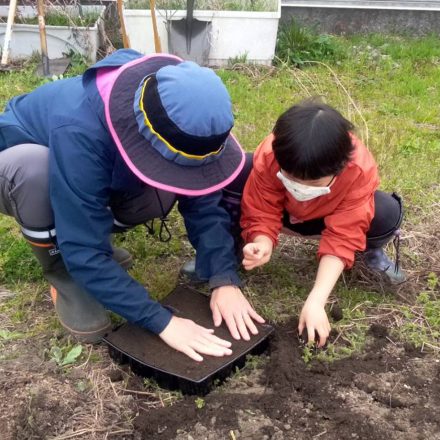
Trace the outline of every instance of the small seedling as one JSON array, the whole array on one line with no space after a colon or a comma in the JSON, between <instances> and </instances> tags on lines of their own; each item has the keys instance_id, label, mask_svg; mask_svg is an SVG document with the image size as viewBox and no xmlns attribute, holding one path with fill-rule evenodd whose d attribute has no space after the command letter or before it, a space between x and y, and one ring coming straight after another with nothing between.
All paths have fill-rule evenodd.
<instances>
[{"instance_id":1,"label":"small seedling","mask_svg":"<svg viewBox=\"0 0 440 440\"><path fill-rule=\"evenodd\" d=\"M313 359L316 352L316 347L314 343L312 342L308 343L303 347L303 352L302 356L301 356L304 362L304 363L309 364Z\"/></svg>"},{"instance_id":2,"label":"small seedling","mask_svg":"<svg viewBox=\"0 0 440 440\"><path fill-rule=\"evenodd\" d=\"M78 344L72 347L70 345L65 347L60 347L55 345L50 348L49 354L50 358L54 360L58 366L63 367L68 366L76 362L76 361L80 356L82 352L82 345Z\"/></svg>"},{"instance_id":3,"label":"small seedling","mask_svg":"<svg viewBox=\"0 0 440 440\"><path fill-rule=\"evenodd\" d=\"M315 358L317 354L320 350L317 345L320 337L316 334L315 341L308 341L308 334L306 328L301 334L297 334L298 339L300 347L302 347L302 358L305 363L308 364Z\"/></svg>"},{"instance_id":4,"label":"small seedling","mask_svg":"<svg viewBox=\"0 0 440 440\"><path fill-rule=\"evenodd\" d=\"M202 409L206 404L205 400L203 398L199 397L195 399L195 404L197 409Z\"/></svg>"},{"instance_id":5,"label":"small seedling","mask_svg":"<svg viewBox=\"0 0 440 440\"><path fill-rule=\"evenodd\" d=\"M89 385L90 384L86 381L84 380L80 380L75 384L75 388L80 392L84 392L88 389Z\"/></svg>"},{"instance_id":6,"label":"small seedling","mask_svg":"<svg viewBox=\"0 0 440 440\"><path fill-rule=\"evenodd\" d=\"M428 289L434 291L439 285L439 278L434 272L430 272L432 273L429 273L427 280Z\"/></svg>"},{"instance_id":7,"label":"small seedling","mask_svg":"<svg viewBox=\"0 0 440 440\"><path fill-rule=\"evenodd\" d=\"M0 341L9 341L18 339L24 336L24 334L19 332L6 330L7 329L0 329Z\"/></svg>"}]
</instances>

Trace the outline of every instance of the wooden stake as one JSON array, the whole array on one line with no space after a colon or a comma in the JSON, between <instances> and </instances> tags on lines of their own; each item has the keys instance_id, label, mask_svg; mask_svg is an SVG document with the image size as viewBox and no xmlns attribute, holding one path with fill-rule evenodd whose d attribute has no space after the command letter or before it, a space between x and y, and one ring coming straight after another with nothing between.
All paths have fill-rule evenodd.
<instances>
[{"instance_id":1,"label":"wooden stake","mask_svg":"<svg viewBox=\"0 0 440 440\"><path fill-rule=\"evenodd\" d=\"M151 15L153 27L155 50L157 53L161 53L162 51L160 39L157 27L157 24L155 10L155 0L150 0L150 5Z\"/></svg>"},{"instance_id":2,"label":"wooden stake","mask_svg":"<svg viewBox=\"0 0 440 440\"><path fill-rule=\"evenodd\" d=\"M45 25L45 9L44 0L38 0L37 4L38 10L38 19L40 38L41 50L42 56L43 72L44 76L49 76L49 61L47 45L47 41Z\"/></svg>"},{"instance_id":3,"label":"wooden stake","mask_svg":"<svg viewBox=\"0 0 440 440\"><path fill-rule=\"evenodd\" d=\"M123 15L123 0L117 0L117 6L120 25L121 32L123 41L123 44L124 48L130 48L130 41L128 36L126 32L125 23Z\"/></svg>"},{"instance_id":4,"label":"wooden stake","mask_svg":"<svg viewBox=\"0 0 440 440\"><path fill-rule=\"evenodd\" d=\"M1 65L4 66L8 64L10 45L12 34L12 27L14 22L17 3L17 0L10 0L9 7L7 22L4 40L3 50L1 60Z\"/></svg>"}]
</instances>

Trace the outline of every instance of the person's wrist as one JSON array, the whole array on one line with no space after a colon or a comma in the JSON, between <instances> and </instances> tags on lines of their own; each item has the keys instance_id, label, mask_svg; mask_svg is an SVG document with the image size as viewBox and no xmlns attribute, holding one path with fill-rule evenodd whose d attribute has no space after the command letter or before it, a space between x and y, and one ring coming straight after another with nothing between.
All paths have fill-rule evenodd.
<instances>
[{"instance_id":1,"label":"person's wrist","mask_svg":"<svg viewBox=\"0 0 440 440\"><path fill-rule=\"evenodd\" d=\"M272 250L273 246L273 244L272 239L265 235L259 235L255 237L253 241L256 243L262 244L269 249Z\"/></svg>"},{"instance_id":2,"label":"person's wrist","mask_svg":"<svg viewBox=\"0 0 440 440\"><path fill-rule=\"evenodd\" d=\"M212 293L218 292L222 289L229 288L235 291L236 290L240 289L239 288L238 286L232 284L228 284L228 285L219 286L212 289Z\"/></svg>"},{"instance_id":3,"label":"person's wrist","mask_svg":"<svg viewBox=\"0 0 440 440\"><path fill-rule=\"evenodd\" d=\"M317 290L312 290L309 295L306 301L306 303L311 304L315 304L323 308L324 308L327 302L327 295Z\"/></svg>"}]
</instances>

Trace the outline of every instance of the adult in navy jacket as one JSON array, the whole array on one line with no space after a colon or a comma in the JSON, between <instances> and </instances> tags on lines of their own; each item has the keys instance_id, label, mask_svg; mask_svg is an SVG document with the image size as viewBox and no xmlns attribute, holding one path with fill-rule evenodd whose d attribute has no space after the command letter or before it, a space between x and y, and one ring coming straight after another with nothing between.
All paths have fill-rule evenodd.
<instances>
[{"instance_id":1,"label":"adult in navy jacket","mask_svg":"<svg viewBox=\"0 0 440 440\"><path fill-rule=\"evenodd\" d=\"M249 334L258 332L253 321L263 322L240 291L233 240L230 231L230 215L221 205L222 189L237 178L245 162L245 154L230 132L233 122L230 98L222 82L213 71L165 54L144 56L132 50L120 50L91 67L81 76L46 84L27 94L11 99L0 119L0 212L15 217L38 259L51 286L52 297L60 321L72 334L85 341L97 341L110 329L110 323L106 309L110 309L128 320L157 334L169 345L196 360L202 360L202 354L221 356L231 354L230 343L215 336L212 329L203 328L192 321L176 317L149 296L148 292L123 269L130 263L130 254L112 248L110 237L115 230L128 228L155 218L164 219L176 201L184 219L189 238L196 250L196 272L199 277L208 280L212 290L211 309L216 327L224 319L234 338L249 338Z\"/></svg>"}]
</instances>

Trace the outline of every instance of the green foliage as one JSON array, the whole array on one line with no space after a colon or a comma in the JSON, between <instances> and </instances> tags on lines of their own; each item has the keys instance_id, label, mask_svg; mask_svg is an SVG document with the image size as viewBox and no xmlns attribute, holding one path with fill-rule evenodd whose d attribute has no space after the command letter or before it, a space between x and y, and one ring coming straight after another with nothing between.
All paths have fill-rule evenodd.
<instances>
[{"instance_id":1,"label":"green foliage","mask_svg":"<svg viewBox=\"0 0 440 440\"><path fill-rule=\"evenodd\" d=\"M144 378L143 383L145 390L153 394L158 396L164 406L171 406L176 402L183 399L183 395L180 390L171 391L165 390L160 387L154 379L150 378Z\"/></svg>"},{"instance_id":2,"label":"green foliage","mask_svg":"<svg viewBox=\"0 0 440 440\"><path fill-rule=\"evenodd\" d=\"M167 243L160 241L159 237L160 221L154 221L154 233L150 234L144 226L139 226L129 231L125 234L115 234L115 245L127 248L135 255L134 267L129 271L135 278L148 287L153 298L160 299L170 292L177 283L180 268L184 260L191 258L193 250L191 246L186 239L186 233L183 225L183 221L176 208L168 216L168 224L171 234L171 240Z\"/></svg>"},{"instance_id":3,"label":"green foliage","mask_svg":"<svg viewBox=\"0 0 440 440\"><path fill-rule=\"evenodd\" d=\"M354 310L347 308L343 308L343 319L337 323L332 324L334 331L341 335L336 343L328 342L324 348L317 348L315 343L308 343L303 347L302 358L306 364L314 360L326 362L331 362L351 356L356 353L360 353L364 349L367 338L367 332L369 327L364 310L359 307ZM372 304L367 302L361 305L366 307Z\"/></svg>"},{"instance_id":4,"label":"green foliage","mask_svg":"<svg viewBox=\"0 0 440 440\"><path fill-rule=\"evenodd\" d=\"M342 59L343 53L335 38L329 35L323 34L318 34L311 29L301 26L293 19L288 23L280 25L278 33L276 49L276 56L279 62L291 66L302 67L306 61L337 61Z\"/></svg>"},{"instance_id":5,"label":"green foliage","mask_svg":"<svg viewBox=\"0 0 440 440\"><path fill-rule=\"evenodd\" d=\"M267 357L266 357L262 355L250 355L250 354L246 356L246 361L244 369L248 371L250 371L259 369L264 365L265 365L267 361Z\"/></svg>"},{"instance_id":6,"label":"green foliage","mask_svg":"<svg viewBox=\"0 0 440 440\"><path fill-rule=\"evenodd\" d=\"M88 381L83 380L79 380L75 385L76 390L82 393L86 391L90 388L90 382Z\"/></svg>"},{"instance_id":7,"label":"green foliage","mask_svg":"<svg viewBox=\"0 0 440 440\"><path fill-rule=\"evenodd\" d=\"M200 397L197 397L195 400L195 405L197 409L201 409L205 407L206 403L204 399Z\"/></svg>"},{"instance_id":8,"label":"green foliage","mask_svg":"<svg viewBox=\"0 0 440 440\"><path fill-rule=\"evenodd\" d=\"M427 326L435 331L436 335L440 336L440 298L436 297L432 292L425 291L421 292L417 298L417 303L423 307L423 315L426 321Z\"/></svg>"},{"instance_id":9,"label":"green foliage","mask_svg":"<svg viewBox=\"0 0 440 440\"><path fill-rule=\"evenodd\" d=\"M81 15L73 15L63 11L51 11L46 14L45 19L45 24L48 26L57 26L80 27L90 27L94 26L100 15L100 12L94 12L88 13ZM16 19L16 23L35 25L38 24L38 17L31 17L29 18L19 17Z\"/></svg>"},{"instance_id":10,"label":"green foliage","mask_svg":"<svg viewBox=\"0 0 440 440\"><path fill-rule=\"evenodd\" d=\"M231 58L228 59L228 67L230 68L238 64L246 64L248 61L248 54L246 51L246 53L239 55L235 57Z\"/></svg>"},{"instance_id":11,"label":"green foliage","mask_svg":"<svg viewBox=\"0 0 440 440\"><path fill-rule=\"evenodd\" d=\"M415 304L411 306L407 305L399 307L398 311L402 316L402 323L395 331L396 336L411 343L416 347L422 348L425 346L437 349L440 349L440 295L438 290L439 280L437 273L429 273L426 281L427 289L421 292L417 297Z\"/></svg>"},{"instance_id":12,"label":"green foliage","mask_svg":"<svg viewBox=\"0 0 440 440\"><path fill-rule=\"evenodd\" d=\"M301 356L304 362L304 363L309 364L315 357L317 350L315 343L311 342L308 343L304 345L302 352L302 356Z\"/></svg>"},{"instance_id":13,"label":"green foliage","mask_svg":"<svg viewBox=\"0 0 440 440\"><path fill-rule=\"evenodd\" d=\"M11 341L22 338L24 335L23 333L15 331L11 331L4 329L0 329L0 345L2 341Z\"/></svg>"},{"instance_id":14,"label":"green foliage","mask_svg":"<svg viewBox=\"0 0 440 440\"><path fill-rule=\"evenodd\" d=\"M439 287L439 278L437 274L433 272L431 272L428 274L427 281L427 286L429 290L434 291Z\"/></svg>"},{"instance_id":15,"label":"green foliage","mask_svg":"<svg viewBox=\"0 0 440 440\"><path fill-rule=\"evenodd\" d=\"M259 143L272 129L276 118L291 105L310 95L324 95L327 102L339 109L361 129L362 123L335 79L336 74L358 106L369 127L369 146L379 164L383 189L399 191L406 201L406 218L414 222L427 221L423 213L439 200L440 163L438 106L433 104L440 101L440 41L438 37L406 38L393 36L371 35L346 38L331 37L337 52L327 55L325 62L344 61L332 64L334 75L321 65L311 65L306 69L298 70L283 68L266 73L264 69L252 71L252 75L232 70L218 70L231 95L235 118L234 133L247 151L254 151ZM341 282L335 292L344 313L344 319L331 326L342 335L335 343L313 355L318 359L333 360L362 349L367 338L366 334L370 323L367 310L380 310L381 304L391 304L403 324L394 333L398 338L412 342L417 346L438 345L439 313L438 274L431 273L415 305L402 306L394 297L369 292L368 282L346 286ZM316 246L310 245L308 254L294 248L278 250L270 263L264 268L245 275L248 281L246 292L261 313L271 321L282 322L298 313L312 285L316 266ZM128 248L135 255L135 267L129 272L150 289L154 297L161 298L175 286L180 265L194 254L187 240L182 220L175 210L170 217L173 239L168 243L162 243L157 239L158 225L156 221L155 236L147 236L143 227L138 227L117 239L118 244ZM29 305L41 303L41 271L13 220L0 215L0 283L13 286L21 294L0 304L0 312L6 314L13 324L21 325L30 319L36 308ZM33 75L38 60L34 59L18 71L3 74L0 80L0 101L2 106L13 96L26 93L46 81ZM411 252L403 241L402 251L405 263L419 267L420 255ZM86 67L84 60L77 58L65 77L81 73ZM56 317L40 331L54 332ZM15 330L2 335L2 344L15 336ZM31 283L30 292L21 293L27 283Z\"/></svg>"},{"instance_id":16,"label":"green foliage","mask_svg":"<svg viewBox=\"0 0 440 440\"><path fill-rule=\"evenodd\" d=\"M31 251L30 247L22 237L12 219L2 216L0 218L0 235L2 238L0 241L0 283L8 285L18 282L35 282L42 279L42 272L36 260Z\"/></svg>"},{"instance_id":17,"label":"green foliage","mask_svg":"<svg viewBox=\"0 0 440 440\"><path fill-rule=\"evenodd\" d=\"M54 360L58 366L63 367L69 366L76 362L81 355L83 348L81 344L78 344L73 346L70 344L61 347L55 344L50 347L49 354L50 359Z\"/></svg>"},{"instance_id":18,"label":"green foliage","mask_svg":"<svg viewBox=\"0 0 440 440\"><path fill-rule=\"evenodd\" d=\"M244 11L277 11L277 0L195 0L194 10L221 10ZM186 10L187 0L157 0L156 5L156 9L173 10ZM129 0L126 9L149 9L149 0Z\"/></svg>"}]
</instances>

